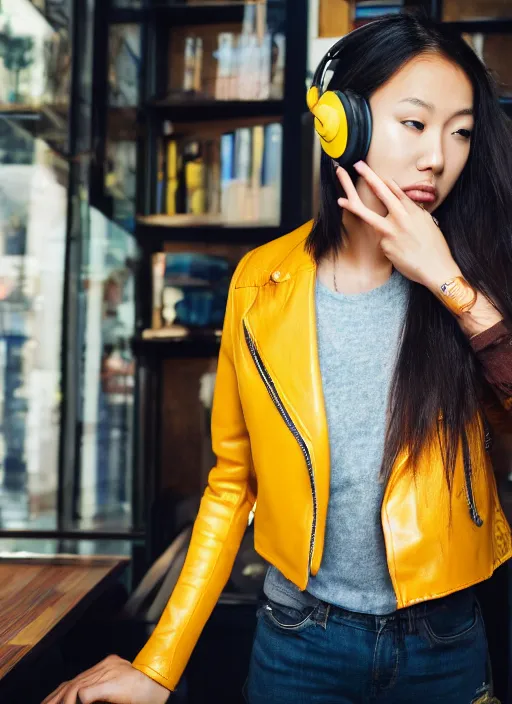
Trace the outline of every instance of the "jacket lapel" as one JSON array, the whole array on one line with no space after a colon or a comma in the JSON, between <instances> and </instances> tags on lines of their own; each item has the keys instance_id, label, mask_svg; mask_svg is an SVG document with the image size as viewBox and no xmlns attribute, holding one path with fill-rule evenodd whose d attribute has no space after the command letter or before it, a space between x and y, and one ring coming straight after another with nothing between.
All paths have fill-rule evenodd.
<instances>
[{"instance_id":1,"label":"jacket lapel","mask_svg":"<svg viewBox=\"0 0 512 704\"><path fill-rule=\"evenodd\" d=\"M315 298L316 264L304 249L303 240L283 259L273 271L269 271L267 281L258 287L258 293L244 320L264 364L287 410L309 448L312 458L318 502L319 506L327 506L329 474L329 450L327 426L318 354Z\"/></svg>"}]
</instances>

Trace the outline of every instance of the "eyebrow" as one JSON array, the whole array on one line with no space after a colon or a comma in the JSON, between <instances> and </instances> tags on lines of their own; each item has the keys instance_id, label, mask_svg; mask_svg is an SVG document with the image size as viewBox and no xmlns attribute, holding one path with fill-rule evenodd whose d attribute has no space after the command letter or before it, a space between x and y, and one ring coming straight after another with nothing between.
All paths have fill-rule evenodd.
<instances>
[{"instance_id":1,"label":"eyebrow","mask_svg":"<svg viewBox=\"0 0 512 704\"><path fill-rule=\"evenodd\" d=\"M431 103L426 102L418 98L414 97L409 97L399 101L400 103L404 102L408 102L419 107L423 107L431 112L435 112L435 106ZM452 117L463 115L473 115L474 113L472 108L465 108L454 113Z\"/></svg>"}]
</instances>

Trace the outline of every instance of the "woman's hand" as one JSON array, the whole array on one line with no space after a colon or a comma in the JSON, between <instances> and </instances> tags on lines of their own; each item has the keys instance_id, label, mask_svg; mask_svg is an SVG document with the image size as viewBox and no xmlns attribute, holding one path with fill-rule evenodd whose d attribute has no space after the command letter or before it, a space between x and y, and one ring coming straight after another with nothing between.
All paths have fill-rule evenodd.
<instances>
[{"instance_id":1,"label":"woman's hand","mask_svg":"<svg viewBox=\"0 0 512 704\"><path fill-rule=\"evenodd\" d=\"M92 668L82 673L69 682L65 682L46 698L42 704L91 704L95 702L107 702L113 704L164 704L169 699L169 691L152 679L133 667L129 662L117 656L111 655Z\"/></svg>"},{"instance_id":2,"label":"woman's hand","mask_svg":"<svg viewBox=\"0 0 512 704\"><path fill-rule=\"evenodd\" d=\"M348 198L338 198L338 204L369 224L380 238L380 245L385 255L404 276L431 289L438 288L449 279L462 273L452 256L448 245L441 231L429 213L417 205L399 186L394 180L383 181L365 162L361 161L353 166L389 211L385 218L363 204L349 175L341 166L337 170L337 175Z\"/></svg>"}]
</instances>

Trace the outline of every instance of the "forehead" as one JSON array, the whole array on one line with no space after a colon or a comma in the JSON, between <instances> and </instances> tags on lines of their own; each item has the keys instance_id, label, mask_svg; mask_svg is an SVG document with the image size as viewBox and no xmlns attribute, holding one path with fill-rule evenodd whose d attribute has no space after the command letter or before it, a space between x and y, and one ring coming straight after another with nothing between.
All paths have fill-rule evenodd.
<instances>
[{"instance_id":1,"label":"forehead","mask_svg":"<svg viewBox=\"0 0 512 704\"><path fill-rule=\"evenodd\" d=\"M439 55L433 54L422 54L410 60L385 83L376 90L372 97L372 105L397 103L404 98L413 96L434 104L437 110L452 114L456 110L473 106L473 89L470 81L462 69L451 61ZM406 109L411 103L402 103Z\"/></svg>"}]
</instances>

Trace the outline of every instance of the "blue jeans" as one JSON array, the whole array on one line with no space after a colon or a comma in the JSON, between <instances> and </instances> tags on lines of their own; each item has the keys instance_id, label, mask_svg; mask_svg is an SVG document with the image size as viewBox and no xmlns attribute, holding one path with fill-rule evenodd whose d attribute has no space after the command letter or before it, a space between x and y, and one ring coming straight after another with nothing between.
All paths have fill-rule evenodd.
<instances>
[{"instance_id":1,"label":"blue jeans","mask_svg":"<svg viewBox=\"0 0 512 704\"><path fill-rule=\"evenodd\" d=\"M486 635L479 604L472 590L466 589L449 596L415 605L386 616L377 616L355 613L321 602L316 606L297 610L266 600L258 611L258 620L248 676L243 694L249 704L433 704L488 704L499 701L493 698Z\"/></svg>"}]
</instances>

